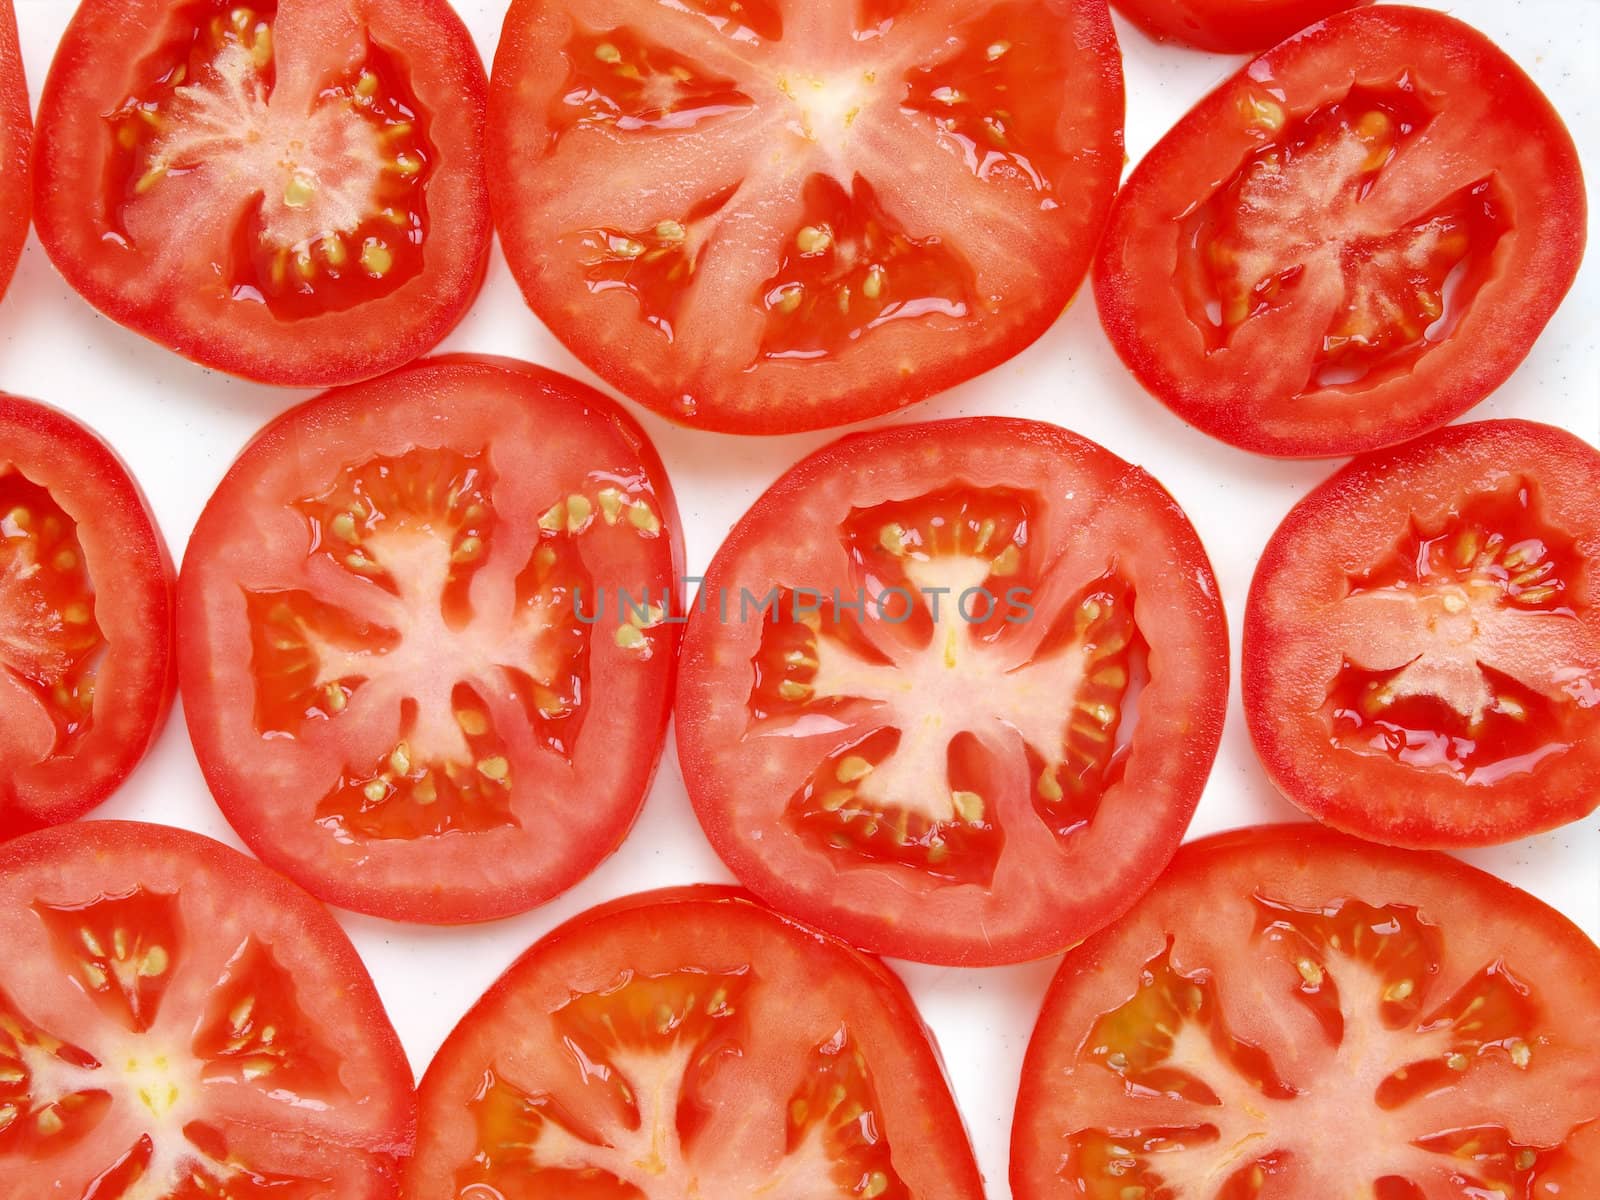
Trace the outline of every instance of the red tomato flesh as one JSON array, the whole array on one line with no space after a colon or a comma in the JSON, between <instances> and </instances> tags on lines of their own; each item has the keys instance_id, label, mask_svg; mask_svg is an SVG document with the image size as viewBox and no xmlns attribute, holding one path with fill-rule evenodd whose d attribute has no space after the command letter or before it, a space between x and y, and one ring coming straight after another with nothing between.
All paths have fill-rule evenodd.
<instances>
[{"instance_id":1,"label":"red tomato flesh","mask_svg":"<svg viewBox=\"0 0 1600 1200\"><path fill-rule=\"evenodd\" d=\"M628 394L678 422L729 432L778 433L842 424L910 404L1000 364L1040 337L1079 288L1121 171L1123 98L1120 60L1104 0L991 0L913 4L900 0L699 0L619 9L603 0L514 0L495 62L489 125L491 201L509 262L534 310L579 358Z\"/></svg>"},{"instance_id":2,"label":"red tomato flesh","mask_svg":"<svg viewBox=\"0 0 1600 1200\"><path fill-rule=\"evenodd\" d=\"M1444 424L1500 386L1527 354L1574 280L1585 241L1585 196L1576 148L1556 112L1519 67L1479 33L1440 12L1383 5L1335 15L1261 56L1192 109L1133 172L1116 205L1096 264L1095 289L1103 322L1118 352L1141 383L1180 416L1215 437L1255 452L1298 457L1341 456L1391 445Z\"/></svg>"},{"instance_id":3,"label":"red tomato flesh","mask_svg":"<svg viewBox=\"0 0 1600 1200\"><path fill-rule=\"evenodd\" d=\"M360 959L330 915L309 897L258 864L206 838L159 826L94 822L39 832L0 849L0 1128L0 1175L7 1196L57 1196L99 1200L394 1200L400 1164L414 1146L415 1114L409 1066Z\"/></svg>"},{"instance_id":4,"label":"red tomato flesh","mask_svg":"<svg viewBox=\"0 0 1600 1200\"><path fill-rule=\"evenodd\" d=\"M634 896L585 913L541 941L507 972L446 1040L420 1086L424 1135L406 1180L407 1195L475 1200L638 1200L665 1196L768 1197L784 1200L983 1200L982 1183L935 1051L904 987L885 967L812 930L791 923L729 889L701 887Z\"/></svg>"},{"instance_id":5,"label":"red tomato flesh","mask_svg":"<svg viewBox=\"0 0 1600 1200\"><path fill-rule=\"evenodd\" d=\"M1103 1200L1203 1196L1224 1200L1285 1200L1360 1195L1382 1200L1557 1199L1591 1195L1600 1163L1593 1122L1600 1118L1600 1031L1588 1017L1600 976L1600 950L1559 913L1492 877L1446 857L1377 848L1308 825L1239 831L1184 847L1165 879L1121 922L1070 953L1050 989L1024 1065L1013 1135L1011 1182L1016 1200Z\"/></svg>"},{"instance_id":6,"label":"red tomato flesh","mask_svg":"<svg viewBox=\"0 0 1600 1200\"><path fill-rule=\"evenodd\" d=\"M1245 707L1253 738L1272 779L1289 798L1321 821L1374 840L1415 847L1475 845L1512 840L1581 818L1600 804L1594 784L1600 765L1600 453L1561 429L1524 422L1496 421L1449 428L1392 451L1355 461L1303 500L1273 536L1258 567L1246 616L1243 661Z\"/></svg>"},{"instance_id":7,"label":"red tomato flesh","mask_svg":"<svg viewBox=\"0 0 1600 1200\"><path fill-rule=\"evenodd\" d=\"M714 846L744 883L776 906L874 952L940 963L993 964L1052 954L1112 919L1152 883L1181 840L1216 751L1227 691L1227 636L1206 553L1180 509L1152 478L1093 444L1048 424L985 418L897 428L840 441L792 469L741 521L713 562L687 632L676 712L679 752L691 798Z\"/></svg>"},{"instance_id":8,"label":"red tomato flesh","mask_svg":"<svg viewBox=\"0 0 1600 1200\"><path fill-rule=\"evenodd\" d=\"M31 202L29 180L32 125L30 104L25 81L12 0L0 0L0 297L5 296L28 232Z\"/></svg>"},{"instance_id":9,"label":"red tomato flesh","mask_svg":"<svg viewBox=\"0 0 1600 1200\"><path fill-rule=\"evenodd\" d=\"M250 0L90 0L79 8L61 44L41 101L36 206L41 240L68 283L111 318L205 365L272 384L327 386L374 376L409 361L435 345L464 314L484 276L490 233L483 174L482 128L487 81L467 29L443 0Z\"/></svg>"},{"instance_id":10,"label":"red tomato flesh","mask_svg":"<svg viewBox=\"0 0 1600 1200\"><path fill-rule=\"evenodd\" d=\"M637 426L601 395L557 375L505 359L443 358L308 402L267 427L232 468L202 515L185 560L180 599L186 637L180 663L186 716L203 771L226 815L260 856L330 902L391 918L446 923L489 919L527 910L577 882L622 842L647 792L664 740L676 650L681 543L673 500L655 452Z\"/></svg>"},{"instance_id":11,"label":"red tomato flesh","mask_svg":"<svg viewBox=\"0 0 1600 1200\"><path fill-rule=\"evenodd\" d=\"M0 840L80 816L106 798L144 758L165 721L173 693L173 569L164 543L139 489L113 451L82 425L52 408L0 394Z\"/></svg>"},{"instance_id":12,"label":"red tomato flesh","mask_svg":"<svg viewBox=\"0 0 1600 1200\"><path fill-rule=\"evenodd\" d=\"M1115 8L1157 41L1177 41L1201 49L1223 53L1242 53L1265 49L1333 13L1373 2L1369 0L1115 0Z\"/></svg>"}]
</instances>

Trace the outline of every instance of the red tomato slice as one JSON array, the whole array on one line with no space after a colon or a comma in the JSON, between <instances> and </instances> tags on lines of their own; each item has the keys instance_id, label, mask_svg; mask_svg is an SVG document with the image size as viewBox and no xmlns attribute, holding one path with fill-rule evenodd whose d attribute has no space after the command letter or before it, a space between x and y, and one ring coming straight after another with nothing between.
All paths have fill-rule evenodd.
<instances>
[{"instance_id":1,"label":"red tomato slice","mask_svg":"<svg viewBox=\"0 0 1600 1200\"><path fill-rule=\"evenodd\" d=\"M40 108L35 207L40 239L68 283L108 317L207 366L266 383L311 387L354 382L405 364L434 346L464 315L483 278L490 238L481 137L488 82L466 26L442 0L87 0L72 19L46 83Z\"/></svg>"},{"instance_id":2,"label":"red tomato slice","mask_svg":"<svg viewBox=\"0 0 1600 1200\"><path fill-rule=\"evenodd\" d=\"M677 707L678 748L690 796L714 847L744 883L776 906L874 953L969 966L1019 961L1056 952L1112 920L1149 887L1179 845L1217 749L1227 690L1227 633L1212 569L1188 519L1154 479L1087 440L1040 422L982 418L894 428L839 441L790 470L744 517L712 563L686 635Z\"/></svg>"},{"instance_id":3,"label":"red tomato slice","mask_svg":"<svg viewBox=\"0 0 1600 1200\"><path fill-rule=\"evenodd\" d=\"M207 838L156 825L93 822L38 833L0 849L0 1108L0 1176L5 1196L113 1200L394 1200L400 1164L414 1147L415 1119L410 1070L371 981L350 943L325 908L262 866Z\"/></svg>"},{"instance_id":4,"label":"red tomato slice","mask_svg":"<svg viewBox=\"0 0 1600 1200\"><path fill-rule=\"evenodd\" d=\"M1242 53L1265 49L1333 13L1373 2L1369 0L1114 0L1117 10L1157 41L1177 41L1201 49L1223 53Z\"/></svg>"},{"instance_id":5,"label":"red tomato slice","mask_svg":"<svg viewBox=\"0 0 1600 1200\"><path fill-rule=\"evenodd\" d=\"M1550 103L1518 66L1474 29L1438 12L1385 4L1333 16L1254 60L1189 112L1132 173L1116 205L1095 267L1095 291L1105 329L1128 367L1155 396L1206 433L1249 450L1283 456L1343 456L1393 444L1444 424L1485 398L1521 363L1571 285L1585 246L1585 196L1576 147Z\"/></svg>"},{"instance_id":6,"label":"red tomato slice","mask_svg":"<svg viewBox=\"0 0 1600 1200\"><path fill-rule=\"evenodd\" d=\"M1083 279L1121 171L1123 98L1120 58L1104 0L675 0L671 4L596 0L513 0L493 70L489 128L491 197L505 252L531 306L575 355L623 391L676 421L726 432L777 433L839 425L910 404L1001 364L1038 338L1064 310Z\"/></svg>"},{"instance_id":7,"label":"red tomato slice","mask_svg":"<svg viewBox=\"0 0 1600 1200\"><path fill-rule=\"evenodd\" d=\"M1417 847L1478 845L1511 840L1580 819L1600 801L1600 578L1600 453L1563 430L1518 420L1451 427L1390 452L1355 461L1300 502L1274 535L1257 570L1246 615L1243 660L1244 699L1251 732L1269 774L1286 796L1321 821L1372 840Z\"/></svg>"},{"instance_id":8,"label":"red tomato slice","mask_svg":"<svg viewBox=\"0 0 1600 1200\"><path fill-rule=\"evenodd\" d=\"M0 394L0 839L78 817L105 799L143 759L163 725L173 696L173 570L169 554L141 493L116 454L87 429L55 409Z\"/></svg>"},{"instance_id":9,"label":"red tomato slice","mask_svg":"<svg viewBox=\"0 0 1600 1200\"><path fill-rule=\"evenodd\" d=\"M180 678L191 736L208 782L231 823L261 857L331 903L391 918L441 923L483 920L525 911L577 882L618 846L635 819L660 757L671 700L682 549L675 505L659 460L642 431L606 398L564 377L507 359L443 358L308 402L268 426L232 468L201 516L182 570Z\"/></svg>"},{"instance_id":10,"label":"red tomato slice","mask_svg":"<svg viewBox=\"0 0 1600 1200\"><path fill-rule=\"evenodd\" d=\"M12 0L0 0L0 298L4 295L11 280L26 237L30 218L29 169L30 165L31 112L23 71Z\"/></svg>"},{"instance_id":11,"label":"red tomato slice","mask_svg":"<svg viewBox=\"0 0 1600 1200\"><path fill-rule=\"evenodd\" d=\"M1069 954L1051 988L1025 1061L1013 1132L1011 1178L1015 1200L1299 1200L1358 1196L1381 1200L1570 1200L1593 1195L1600 1159L1593 1121L1600 1117L1600 1028L1590 1017L1600 981L1600 950L1560 914L1497 879L1444 856L1380 849L1307 825L1235 832L1184 847L1166 877L1125 920Z\"/></svg>"},{"instance_id":12,"label":"red tomato slice","mask_svg":"<svg viewBox=\"0 0 1600 1200\"><path fill-rule=\"evenodd\" d=\"M900 981L881 964L724 888L698 887L633 896L590 911L540 941L501 978L444 1043L420 1087L424 1135L406 1180L406 1195L474 1200L641 1200L645 1197L769 1197L773 1200L983 1200L982 1182L927 1031Z\"/></svg>"}]
</instances>

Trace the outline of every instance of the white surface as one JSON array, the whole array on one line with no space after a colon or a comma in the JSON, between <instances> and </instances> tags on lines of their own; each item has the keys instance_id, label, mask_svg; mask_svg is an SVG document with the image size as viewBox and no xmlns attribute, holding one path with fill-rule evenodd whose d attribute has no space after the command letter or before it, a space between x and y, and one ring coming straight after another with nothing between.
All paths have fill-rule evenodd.
<instances>
[{"instance_id":1,"label":"white surface","mask_svg":"<svg viewBox=\"0 0 1600 1200\"><path fill-rule=\"evenodd\" d=\"M0 313L0 387L64 407L97 428L127 458L149 495L175 555L180 555L200 508L236 453L262 424L304 395L241 383L202 370L103 319L60 282L34 240ZM1295 500L1331 472L1334 464L1277 463L1235 451L1185 427L1134 384L1111 353L1086 295L1038 345L1006 367L896 418L903 421L977 414L1006 414L1055 420L1146 467L1176 495L1198 527L1217 569L1236 636L1255 556ZM350 915L342 918L370 967L419 1073L452 1025L504 967L546 930L595 903L644 888L730 878L699 833L670 748L642 820L623 850L573 892L533 914L479 929L423 931ZM1017 1071L1054 960L1010 969L967 972L907 965L900 968L939 1039L994 1200L1006 1198L1007 1143ZM1552 98L1579 142L1594 187L1600 185L1600 5L1592 0L1459 0L1450 10L1486 32L1520 61ZM764 441L690 433L642 414L682 503L691 573L705 566L728 528L765 486L833 433ZM1565 425L1593 442L1600 434L1600 258L1597 250L1527 364L1471 417L1521 416ZM1595 937L1600 928L1600 817L1530 841L1470 857L1563 910ZM1129 91L1128 145L1135 161L1181 113L1241 60L1155 45L1119 20ZM185 826L239 845L204 788L178 712L149 762L96 816L142 819ZM444 349L514 355L591 379L527 311L497 250L487 288ZM1191 835L1297 815L1268 785L1249 747L1235 686L1223 747ZM35 102L57 40L74 6L67 0L17 0L24 55ZM459 1L487 62L491 61L505 2Z\"/></svg>"}]
</instances>

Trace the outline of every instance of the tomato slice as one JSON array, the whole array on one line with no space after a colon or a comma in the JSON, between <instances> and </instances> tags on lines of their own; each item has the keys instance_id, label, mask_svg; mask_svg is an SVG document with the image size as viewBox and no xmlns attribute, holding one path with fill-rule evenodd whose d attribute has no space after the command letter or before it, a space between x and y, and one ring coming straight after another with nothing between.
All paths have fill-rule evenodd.
<instances>
[{"instance_id":1,"label":"tomato slice","mask_svg":"<svg viewBox=\"0 0 1600 1200\"><path fill-rule=\"evenodd\" d=\"M1589 1017L1600 980L1600 950L1560 914L1495 878L1444 856L1381 849L1309 825L1239 831L1185 846L1160 884L1120 923L1070 953L1049 992L1024 1065L1013 1133L1011 1179L1016 1200L1158 1200L1205 1196L1217 1200L1281 1200L1357 1195L1382 1200L1552 1200L1591 1195L1600 1161L1594 1124L1600 1113L1600 1030Z\"/></svg>"},{"instance_id":2,"label":"tomato slice","mask_svg":"<svg viewBox=\"0 0 1600 1200\"><path fill-rule=\"evenodd\" d=\"M143 759L163 726L173 694L173 567L143 495L116 454L88 430L57 410L0 393L0 839L78 817L105 799Z\"/></svg>"},{"instance_id":3,"label":"tomato slice","mask_svg":"<svg viewBox=\"0 0 1600 1200\"><path fill-rule=\"evenodd\" d=\"M182 570L180 675L189 729L208 782L231 823L259 855L329 902L390 918L442 923L484 920L527 910L577 882L619 845L638 813L663 748L675 663L682 551L676 509L659 460L642 431L604 396L555 374L508 360L460 357L427 361L384 379L311 400L268 426L235 464L202 514Z\"/></svg>"},{"instance_id":4,"label":"tomato slice","mask_svg":"<svg viewBox=\"0 0 1600 1200\"><path fill-rule=\"evenodd\" d=\"M842 424L913 403L1002 363L1036 340L1062 312L1082 281L1122 169L1123 94L1120 59L1105 0L673 0L513 0L494 67L489 115L490 195L509 262L534 310L577 357L626 393L678 422L727 432L780 433Z\"/></svg>"},{"instance_id":5,"label":"tomato slice","mask_svg":"<svg viewBox=\"0 0 1600 1200\"><path fill-rule=\"evenodd\" d=\"M1593 783L1600 771L1600 586L1593 567L1600 550L1600 452L1561 429L1520 421L1494 421L1448 428L1392 451L1355 461L1314 491L1290 513L1266 549L1253 584L1245 624L1243 675L1245 708L1254 742L1274 782L1294 803L1329 825L1378 841L1415 847L1480 845L1517 839L1583 817L1600 803Z\"/></svg>"},{"instance_id":6,"label":"tomato slice","mask_svg":"<svg viewBox=\"0 0 1600 1200\"><path fill-rule=\"evenodd\" d=\"M416 1118L408 1063L365 969L339 926L322 906L262 866L209 839L165 827L117 822L91 822L44 831L0 848L0 1126L0 1173L8 1196L114 1200L395 1200L399 1165L413 1148Z\"/></svg>"},{"instance_id":7,"label":"tomato slice","mask_svg":"<svg viewBox=\"0 0 1600 1200\"><path fill-rule=\"evenodd\" d=\"M657 1196L755 1197L798 1200L983 1200L982 1183L934 1048L905 988L884 966L813 930L789 922L729 888L696 887L632 896L585 913L539 942L503 976L446 1040L420 1086L424 1134L406 1180L407 1195L476 1200L639 1200Z\"/></svg>"},{"instance_id":8,"label":"tomato slice","mask_svg":"<svg viewBox=\"0 0 1600 1200\"><path fill-rule=\"evenodd\" d=\"M1103 323L1121 357L1142 384L1183 418L1207 433L1248 450L1283 456L1342 456L1391 445L1444 424L1485 398L1521 363L1573 282L1585 241L1585 193L1576 148L1556 112L1521 69L1477 31L1438 12L1384 4L1333 16L1250 63L1189 112L1132 173L1117 202L1095 267L1095 289Z\"/></svg>"},{"instance_id":9,"label":"tomato slice","mask_svg":"<svg viewBox=\"0 0 1600 1200\"><path fill-rule=\"evenodd\" d=\"M1176 41L1204 50L1222 53L1243 53L1265 49L1333 13L1367 4L1373 0L1115 0L1115 8L1157 41Z\"/></svg>"},{"instance_id":10,"label":"tomato slice","mask_svg":"<svg viewBox=\"0 0 1600 1200\"><path fill-rule=\"evenodd\" d=\"M311 387L354 382L405 364L434 346L464 315L484 276L490 237L482 138L487 80L466 26L441 0L85 0L66 31L40 101L35 209L43 246L69 283L108 317L204 365L266 383Z\"/></svg>"},{"instance_id":11,"label":"tomato slice","mask_svg":"<svg viewBox=\"0 0 1600 1200\"><path fill-rule=\"evenodd\" d=\"M4 296L15 270L29 227L31 201L29 187L30 149L32 128L30 103L25 82L12 0L0 0L0 297Z\"/></svg>"},{"instance_id":12,"label":"tomato slice","mask_svg":"<svg viewBox=\"0 0 1600 1200\"><path fill-rule=\"evenodd\" d=\"M1040 422L982 418L894 428L839 441L793 468L744 516L714 560L687 630L677 704L678 749L690 795L714 847L747 886L778 907L874 953L969 966L1021 961L1058 951L1114 918L1153 882L1182 839L1218 745L1227 688L1227 629L1204 548L1176 503L1152 478L1085 439Z\"/></svg>"}]
</instances>

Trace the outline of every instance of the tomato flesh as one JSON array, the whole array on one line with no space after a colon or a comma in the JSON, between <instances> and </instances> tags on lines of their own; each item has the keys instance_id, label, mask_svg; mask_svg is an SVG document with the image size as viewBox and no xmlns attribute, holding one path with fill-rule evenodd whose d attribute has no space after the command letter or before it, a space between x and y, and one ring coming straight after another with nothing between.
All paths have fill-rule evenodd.
<instances>
[{"instance_id":1,"label":"tomato flesh","mask_svg":"<svg viewBox=\"0 0 1600 1200\"><path fill-rule=\"evenodd\" d=\"M30 102L25 82L12 0L0 0L0 297L5 296L28 232L31 202L29 183L32 127Z\"/></svg>"},{"instance_id":2,"label":"tomato flesh","mask_svg":"<svg viewBox=\"0 0 1600 1200\"><path fill-rule=\"evenodd\" d=\"M1359 6L1372 0L1116 0L1115 8L1158 41L1178 41L1197 48L1222 53L1241 53L1262 50L1339 11Z\"/></svg>"}]
</instances>

